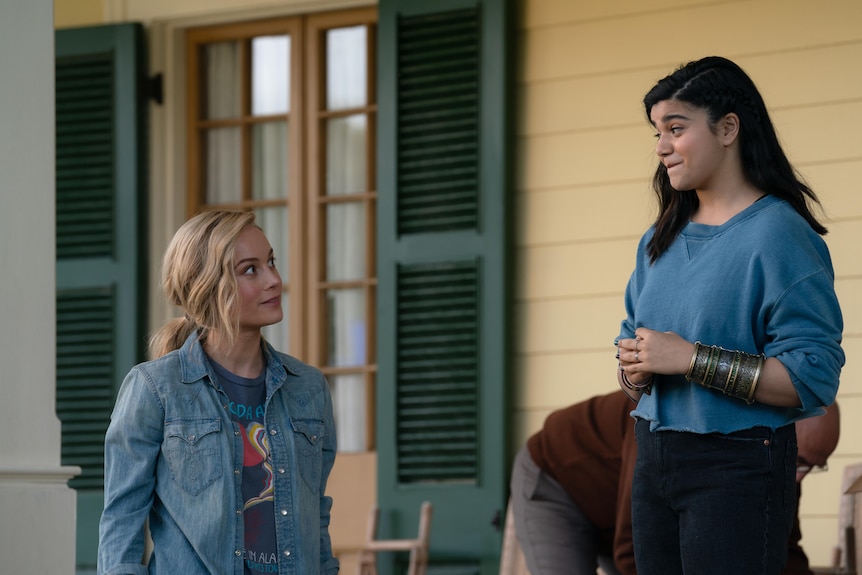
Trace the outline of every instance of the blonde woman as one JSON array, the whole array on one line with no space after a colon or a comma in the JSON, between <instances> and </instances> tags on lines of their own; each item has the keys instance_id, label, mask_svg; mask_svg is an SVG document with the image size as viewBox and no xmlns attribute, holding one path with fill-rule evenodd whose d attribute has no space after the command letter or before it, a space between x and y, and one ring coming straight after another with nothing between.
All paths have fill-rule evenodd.
<instances>
[{"instance_id":1,"label":"blonde woman","mask_svg":"<svg viewBox=\"0 0 862 575\"><path fill-rule=\"evenodd\" d=\"M282 321L282 284L270 243L249 212L211 211L194 216L177 231L163 260L162 284L169 301L183 310L184 317L167 322L150 340L151 361L133 367L122 384L105 440L105 508L101 519L98 574L131 574L234 575L263 573L335 574L340 566L332 554L328 528L332 501L324 492L337 449L329 386L320 371L272 348L261 336L261 328ZM147 518L154 550L146 566L142 564Z\"/></svg>"}]
</instances>

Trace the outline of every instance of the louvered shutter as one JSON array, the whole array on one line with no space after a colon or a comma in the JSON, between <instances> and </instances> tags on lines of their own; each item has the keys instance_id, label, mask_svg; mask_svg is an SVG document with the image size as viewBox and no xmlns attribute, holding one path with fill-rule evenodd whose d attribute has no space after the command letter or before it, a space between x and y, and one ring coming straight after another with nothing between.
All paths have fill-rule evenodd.
<instances>
[{"instance_id":1,"label":"louvered shutter","mask_svg":"<svg viewBox=\"0 0 862 575\"><path fill-rule=\"evenodd\" d=\"M507 31L511 2L384 0L379 3L378 68L378 380L377 385L378 501L381 511L380 537L415 538L421 501L433 502L429 574L497 573L501 541L500 527L508 491L508 403L510 298L511 192L510 35ZM397 569L399 563L384 560L381 572Z\"/></svg>"},{"instance_id":2,"label":"louvered shutter","mask_svg":"<svg viewBox=\"0 0 862 575\"><path fill-rule=\"evenodd\" d=\"M80 466L83 473L69 482L78 494L77 563L79 569L95 568L99 520L103 502L104 436L118 387L124 375L144 355L147 294L145 290L146 208L144 178L145 127L143 93L143 34L140 25L127 24L58 30L56 34L56 234L57 274L56 326L57 379L56 410L62 426L61 463Z\"/></svg>"}]
</instances>

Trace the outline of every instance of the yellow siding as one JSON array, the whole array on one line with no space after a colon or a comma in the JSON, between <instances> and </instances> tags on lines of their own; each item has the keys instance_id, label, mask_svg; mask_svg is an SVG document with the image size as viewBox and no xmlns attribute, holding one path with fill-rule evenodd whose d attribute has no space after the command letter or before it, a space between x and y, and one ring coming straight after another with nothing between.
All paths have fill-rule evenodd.
<instances>
[{"instance_id":1,"label":"yellow siding","mask_svg":"<svg viewBox=\"0 0 862 575\"><path fill-rule=\"evenodd\" d=\"M103 0L54 0L54 18L55 28L64 28L100 24L104 22L103 5Z\"/></svg>"},{"instance_id":2,"label":"yellow siding","mask_svg":"<svg viewBox=\"0 0 862 575\"><path fill-rule=\"evenodd\" d=\"M549 411L616 388L612 342L623 314L622 294L632 266L637 240L655 215L649 184L655 164L651 131L645 120L640 98L654 83L682 63L711 54L729 56L746 69L761 89L789 157L822 199L836 274L836 286L845 316L845 349L848 359L838 397L842 412L842 439L830 462L830 472L806 478L802 506L803 544L814 565L828 564L837 536L838 495L843 467L862 458L862 421L854 416L862 407L861 367L862 348L862 200L858 191L862 178L862 77L856 71L862 58L862 5L853 0L814 3L800 0L689 1L519 0L521 14L518 106L517 233L517 355L514 423L516 444L540 427Z\"/></svg>"}]
</instances>

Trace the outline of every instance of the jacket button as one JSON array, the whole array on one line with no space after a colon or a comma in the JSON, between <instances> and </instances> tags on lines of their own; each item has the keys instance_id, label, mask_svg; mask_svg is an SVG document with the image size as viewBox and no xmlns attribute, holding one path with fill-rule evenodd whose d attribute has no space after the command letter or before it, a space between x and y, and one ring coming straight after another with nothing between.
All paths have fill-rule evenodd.
<instances>
[{"instance_id":1,"label":"jacket button","mask_svg":"<svg viewBox=\"0 0 862 575\"><path fill-rule=\"evenodd\" d=\"M235 551L235 556L240 557L242 555L242 551L238 549L236 550Z\"/></svg>"},{"instance_id":2,"label":"jacket button","mask_svg":"<svg viewBox=\"0 0 862 575\"><path fill-rule=\"evenodd\" d=\"M279 474L284 474L286 471L284 467L278 469Z\"/></svg>"},{"instance_id":3,"label":"jacket button","mask_svg":"<svg viewBox=\"0 0 862 575\"><path fill-rule=\"evenodd\" d=\"M271 435L277 435L277 430L275 429L271 429L270 432Z\"/></svg>"},{"instance_id":4,"label":"jacket button","mask_svg":"<svg viewBox=\"0 0 862 575\"><path fill-rule=\"evenodd\" d=\"M280 512L280 513L282 516L286 516L288 513L289 512L285 509L282 509Z\"/></svg>"},{"instance_id":5,"label":"jacket button","mask_svg":"<svg viewBox=\"0 0 862 575\"><path fill-rule=\"evenodd\" d=\"M285 549L284 554L286 557L290 556L291 552L288 550L286 550Z\"/></svg>"}]
</instances>

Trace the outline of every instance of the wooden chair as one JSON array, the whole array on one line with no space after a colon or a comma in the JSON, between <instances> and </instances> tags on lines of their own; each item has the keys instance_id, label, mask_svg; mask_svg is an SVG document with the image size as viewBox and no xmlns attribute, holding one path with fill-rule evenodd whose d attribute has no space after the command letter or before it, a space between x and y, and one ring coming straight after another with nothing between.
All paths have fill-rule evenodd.
<instances>
[{"instance_id":1,"label":"wooden chair","mask_svg":"<svg viewBox=\"0 0 862 575\"><path fill-rule=\"evenodd\" d=\"M417 538L413 539L385 540L376 540L379 515L379 509L376 505L372 508L368 519L365 543L361 551L358 568L358 575L377 575L377 552L409 552L409 559L407 575L425 575L427 568L430 530L433 507L431 503L427 501L421 504Z\"/></svg>"},{"instance_id":2,"label":"wooden chair","mask_svg":"<svg viewBox=\"0 0 862 575\"><path fill-rule=\"evenodd\" d=\"M839 517L839 543L834 549L832 565L827 567L812 567L812 571L818 575L858 575L862 570L859 560L862 555L862 463L845 466L842 484Z\"/></svg>"}]
</instances>

